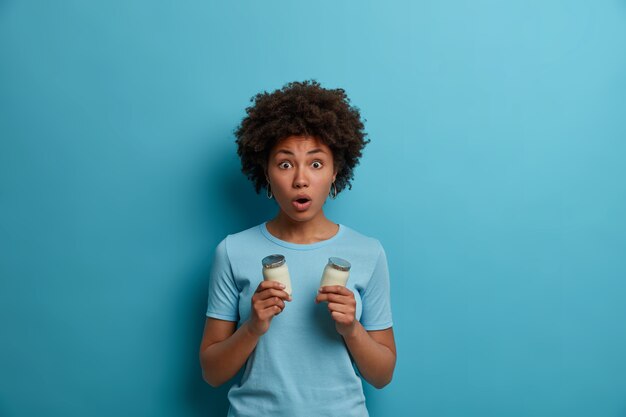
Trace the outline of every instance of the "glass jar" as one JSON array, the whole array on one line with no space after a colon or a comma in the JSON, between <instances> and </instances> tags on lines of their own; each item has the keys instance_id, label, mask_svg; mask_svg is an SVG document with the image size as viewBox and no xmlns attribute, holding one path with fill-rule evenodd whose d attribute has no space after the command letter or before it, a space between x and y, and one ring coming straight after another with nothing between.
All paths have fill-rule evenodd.
<instances>
[{"instance_id":1,"label":"glass jar","mask_svg":"<svg viewBox=\"0 0 626 417\"><path fill-rule=\"evenodd\" d=\"M321 280L320 287L334 285L346 286L349 276L351 265L347 260L336 257L330 257L328 262L324 269Z\"/></svg>"},{"instance_id":2,"label":"glass jar","mask_svg":"<svg viewBox=\"0 0 626 417\"><path fill-rule=\"evenodd\" d=\"M291 297L292 291L290 277L285 257L280 254L273 254L262 259L262 272L265 281L274 281L282 283L285 287L284 291L288 293Z\"/></svg>"}]
</instances>

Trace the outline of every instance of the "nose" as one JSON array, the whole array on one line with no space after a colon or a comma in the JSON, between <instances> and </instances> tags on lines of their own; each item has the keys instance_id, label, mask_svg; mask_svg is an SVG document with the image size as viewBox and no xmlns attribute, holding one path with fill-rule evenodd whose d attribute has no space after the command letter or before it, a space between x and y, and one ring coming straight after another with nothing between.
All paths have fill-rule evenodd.
<instances>
[{"instance_id":1,"label":"nose","mask_svg":"<svg viewBox=\"0 0 626 417\"><path fill-rule=\"evenodd\" d=\"M307 178L304 170L299 168L295 170L295 173L293 181L293 187L299 189L304 187L308 187L308 178Z\"/></svg>"}]
</instances>

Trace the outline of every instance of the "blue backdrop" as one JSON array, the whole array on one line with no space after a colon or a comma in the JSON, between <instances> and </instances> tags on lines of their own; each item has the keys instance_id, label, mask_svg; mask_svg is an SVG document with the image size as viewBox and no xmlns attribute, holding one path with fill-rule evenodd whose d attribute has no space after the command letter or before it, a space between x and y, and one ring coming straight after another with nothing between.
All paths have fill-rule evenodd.
<instances>
[{"instance_id":1,"label":"blue backdrop","mask_svg":"<svg viewBox=\"0 0 626 417\"><path fill-rule=\"evenodd\" d=\"M202 382L197 353L203 327L209 269L214 246L225 236L269 219L277 211L273 203L258 195L240 172L232 133L255 92L278 88L288 81L315 78L328 87L343 87L363 113L371 141L358 168L353 189L327 204L328 217L381 240L389 257L398 359L394 381L381 391L365 386L372 416L622 417L626 416L626 167L626 2L622 0L569 0L317 1L31 1L1 0L0 7L0 416L224 416L227 386L215 390Z\"/></svg>"}]
</instances>

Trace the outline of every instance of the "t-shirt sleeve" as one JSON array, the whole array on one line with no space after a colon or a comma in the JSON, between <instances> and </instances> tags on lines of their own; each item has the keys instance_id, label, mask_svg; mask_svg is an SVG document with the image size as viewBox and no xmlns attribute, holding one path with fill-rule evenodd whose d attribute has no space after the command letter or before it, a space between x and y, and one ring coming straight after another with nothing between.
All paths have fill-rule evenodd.
<instances>
[{"instance_id":1,"label":"t-shirt sleeve","mask_svg":"<svg viewBox=\"0 0 626 417\"><path fill-rule=\"evenodd\" d=\"M206 316L223 320L232 321L238 321L238 304L239 292L234 279L230 262L227 251L227 239L223 239L216 248L211 269L208 293L208 302Z\"/></svg>"},{"instance_id":2,"label":"t-shirt sleeve","mask_svg":"<svg viewBox=\"0 0 626 417\"><path fill-rule=\"evenodd\" d=\"M387 329L393 326L391 308L389 275L386 255L384 249L380 245L380 252L375 266L372 275L362 296L362 308L361 323L366 330L370 331Z\"/></svg>"}]
</instances>

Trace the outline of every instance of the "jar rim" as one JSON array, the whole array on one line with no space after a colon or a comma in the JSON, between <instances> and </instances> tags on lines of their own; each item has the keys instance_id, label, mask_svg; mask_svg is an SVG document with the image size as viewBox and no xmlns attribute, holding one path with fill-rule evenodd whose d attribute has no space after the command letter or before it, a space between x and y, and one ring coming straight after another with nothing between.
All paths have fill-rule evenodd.
<instances>
[{"instance_id":1,"label":"jar rim","mask_svg":"<svg viewBox=\"0 0 626 417\"><path fill-rule=\"evenodd\" d=\"M284 255L278 254L273 254L267 256L262 259L262 264L264 268L273 268L278 267L284 264L286 260L285 259Z\"/></svg>"},{"instance_id":2,"label":"jar rim","mask_svg":"<svg viewBox=\"0 0 626 417\"><path fill-rule=\"evenodd\" d=\"M352 268L350 262L344 259L337 257L330 257L328 262L328 266L329 265L335 269L342 271L348 271Z\"/></svg>"}]
</instances>

